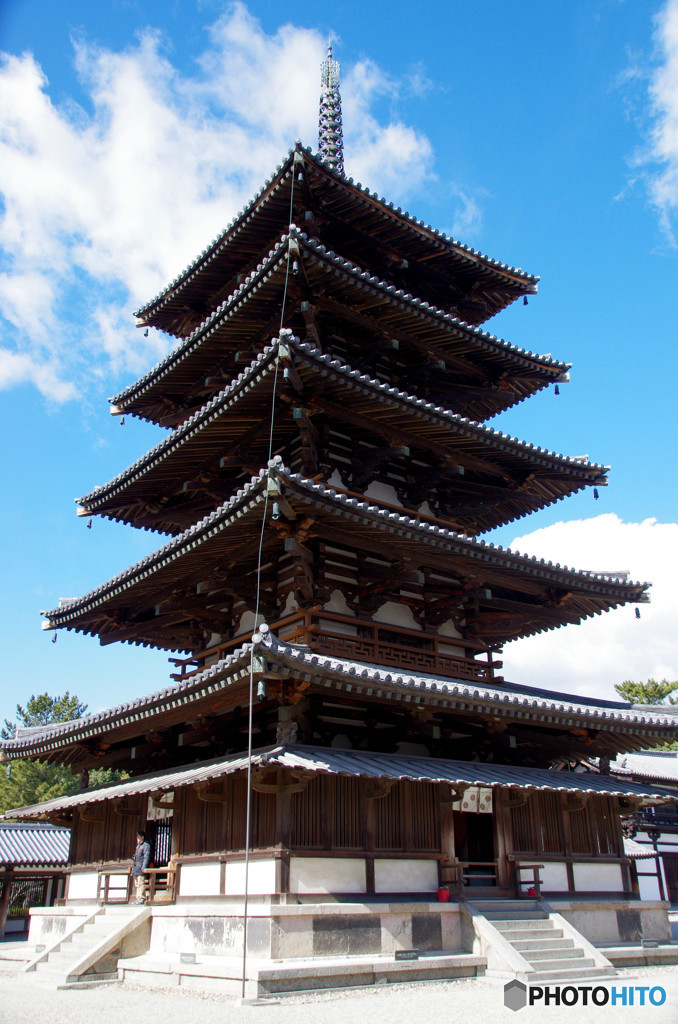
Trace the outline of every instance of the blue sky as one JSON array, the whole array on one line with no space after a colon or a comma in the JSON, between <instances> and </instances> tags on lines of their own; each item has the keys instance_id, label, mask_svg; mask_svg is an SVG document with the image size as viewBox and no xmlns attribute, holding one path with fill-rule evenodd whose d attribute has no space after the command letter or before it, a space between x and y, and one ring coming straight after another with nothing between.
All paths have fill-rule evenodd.
<instances>
[{"instance_id":1,"label":"blue sky","mask_svg":"<svg viewBox=\"0 0 678 1024\"><path fill-rule=\"evenodd\" d=\"M653 602L636 621L632 608L506 648L506 677L520 681L612 697L612 684L625 678L678 677L677 601L672 592L678 548L675 422L678 166L678 1L571 0L570 4L431 2L425 5L336 3L323 9L302 0L289 8L276 3L159 2L5 0L0 13L0 245L0 412L4 501L0 510L2 670L0 717L35 690L74 691L95 709L165 685L168 669L164 654L122 645L101 649L92 638L41 633L39 610L85 592L159 545L158 537L97 520L90 531L75 515L74 498L109 479L160 437L152 426L111 418L106 400L164 355L168 339L136 331L132 311L159 291L224 227L274 169L296 137L315 147L319 64L329 34L341 63L347 172L416 215L490 255L542 276L538 297L505 311L487 327L512 343L573 362L572 383L534 398L491 423L511 434L560 452L611 464L610 485L596 502L588 492L499 532L492 540L586 569L630 571L633 578L653 581Z\"/></svg>"}]
</instances>

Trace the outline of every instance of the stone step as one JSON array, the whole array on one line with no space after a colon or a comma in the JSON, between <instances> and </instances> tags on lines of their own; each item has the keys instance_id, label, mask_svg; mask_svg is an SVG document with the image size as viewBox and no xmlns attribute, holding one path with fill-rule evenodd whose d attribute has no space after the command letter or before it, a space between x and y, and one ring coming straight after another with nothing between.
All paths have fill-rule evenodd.
<instances>
[{"instance_id":1,"label":"stone step","mask_svg":"<svg viewBox=\"0 0 678 1024\"><path fill-rule=\"evenodd\" d=\"M36 965L35 973L54 975L65 975L64 966L61 964L48 961L42 961Z\"/></svg>"},{"instance_id":2,"label":"stone step","mask_svg":"<svg viewBox=\"0 0 678 1024\"><path fill-rule=\"evenodd\" d=\"M535 929L523 928L525 929L504 931L499 928L499 933L506 941L511 943L518 942L524 939L534 939L535 942L545 942L555 937L552 932L548 932L537 928Z\"/></svg>"},{"instance_id":3,"label":"stone step","mask_svg":"<svg viewBox=\"0 0 678 1024\"><path fill-rule=\"evenodd\" d=\"M117 972L97 975L81 975L76 981L66 981L57 985L58 990L64 989L83 990L107 985L118 984L118 980Z\"/></svg>"},{"instance_id":4,"label":"stone step","mask_svg":"<svg viewBox=\"0 0 678 1024\"><path fill-rule=\"evenodd\" d=\"M536 972L554 972L567 971L575 966L578 969L586 969L595 967L595 960L591 958L584 958L583 951L579 951L580 956L576 960L576 964L573 963L573 958L563 958L543 959L539 960L530 958L528 961Z\"/></svg>"},{"instance_id":5,"label":"stone step","mask_svg":"<svg viewBox=\"0 0 678 1024\"><path fill-rule=\"evenodd\" d=\"M582 980L597 980L606 981L613 977L617 977L614 968L593 967L595 968L581 968L565 969L558 971L539 971L528 975L528 984L548 983L549 985L570 983Z\"/></svg>"},{"instance_id":6,"label":"stone step","mask_svg":"<svg viewBox=\"0 0 678 1024\"><path fill-rule=\"evenodd\" d=\"M493 920L490 918L486 918L496 928L503 933L510 930L521 931L537 930L545 932L553 930L552 922L548 919L531 919L525 920L519 919L503 920Z\"/></svg>"},{"instance_id":7,"label":"stone step","mask_svg":"<svg viewBox=\"0 0 678 1024\"><path fill-rule=\"evenodd\" d=\"M61 949L68 948L88 948L93 946L104 939L112 933L113 929L109 929L93 933L82 934L78 933L69 940L64 941L61 945Z\"/></svg>"},{"instance_id":8,"label":"stone step","mask_svg":"<svg viewBox=\"0 0 678 1024\"><path fill-rule=\"evenodd\" d=\"M511 911L515 910L524 911L543 911L541 906L536 900L516 900L474 900L473 904L480 912L484 914L488 911Z\"/></svg>"},{"instance_id":9,"label":"stone step","mask_svg":"<svg viewBox=\"0 0 678 1024\"><path fill-rule=\"evenodd\" d=\"M484 913L485 918L493 922L498 921L515 921L524 920L528 921L549 920L549 915L544 911L522 911L518 910L512 911L505 911L491 911Z\"/></svg>"},{"instance_id":10,"label":"stone step","mask_svg":"<svg viewBox=\"0 0 678 1024\"><path fill-rule=\"evenodd\" d=\"M511 944L516 950L521 952L539 949L549 949L573 947L574 943L572 939L567 939L563 937L562 929L555 929L551 932L548 932L548 939L542 936L531 938L524 938L524 933L519 933L521 937L516 939L510 940Z\"/></svg>"},{"instance_id":11,"label":"stone step","mask_svg":"<svg viewBox=\"0 0 678 1024\"><path fill-rule=\"evenodd\" d=\"M52 967L59 966L59 967L68 966L75 963L81 958L81 954L78 952L67 952L55 951L50 953L46 961L41 962L46 963ZM38 967L43 965L39 964Z\"/></svg>"},{"instance_id":12,"label":"stone step","mask_svg":"<svg viewBox=\"0 0 678 1024\"><path fill-rule=\"evenodd\" d=\"M584 951L578 948L561 947L546 949L541 948L530 951L520 951L525 959L534 966L542 962L563 959L575 959L584 957Z\"/></svg>"}]
</instances>

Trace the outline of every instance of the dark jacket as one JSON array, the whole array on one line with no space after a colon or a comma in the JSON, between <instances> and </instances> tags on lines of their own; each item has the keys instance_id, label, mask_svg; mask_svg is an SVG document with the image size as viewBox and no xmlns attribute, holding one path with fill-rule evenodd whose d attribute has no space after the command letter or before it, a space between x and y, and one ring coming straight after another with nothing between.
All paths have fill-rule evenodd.
<instances>
[{"instance_id":1,"label":"dark jacket","mask_svg":"<svg viewBox=\"0 0 678 1024\"><path fill-rule=\"evenodd\" d=\"M144 873L148 867L151 856L151 849L150 844L146 839L137 845L134 856L133 864L131 872L132 877L138 876Z\"/></svg>"}]
</instances>

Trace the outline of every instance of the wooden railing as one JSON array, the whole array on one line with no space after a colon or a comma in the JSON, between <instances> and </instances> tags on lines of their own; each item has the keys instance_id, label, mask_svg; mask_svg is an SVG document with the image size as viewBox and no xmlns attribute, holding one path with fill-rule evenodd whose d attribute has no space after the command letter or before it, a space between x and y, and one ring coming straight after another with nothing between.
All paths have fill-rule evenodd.
<instances>
[{"instance_id":1,"label":"wooden railing","mask_svg":"<svg viewBox=\"0 0 678 1024\"><path fill-rule=\"evenodd\" d=\"M126 866L99 868L98 897L105 904L130 902L132 896L132 885L131 868ZM175 896L177 865L173 862L166 866L155 868L148 868L144 873L147 884L146 903L170 903L174 901Z\"/></svg>"},{"instance_id":2,"label":"wooden railing","mask_svg":"<svg viewBox=\"0 0 678 1024\"><path fill-rule=\"evenodd\" d=\"M514 863L516 872L516 893L518 897L539 899L541 895L541 878L540 871L544 869L544 864L532 859L519 857L515 855L509 855L508 860ZM527 877L523 877L523 872L527 872Z\"/></svg>"},{"instance_id":3,"label":"wooden railing","mask_svg":"<svg viewBox=\"0 0 678 1024\"><path fill-rule=\"evenodd\" d=\"M464 897L466 889L479 888L495 888L498 884L498 864L497 860L489 861L459 861L442 858L440 866L440 878L442 886L449 886L450 894L460 898Z\"/></svg>"},{"instance_id":4,"label":"wooden railing","mask_svg":"<svg viewBox=\"0 0 678 1024\"><path fill-rule=\"evenodd\" d=\"M326 611L316 607L295 613L270 624L272 632L281 639L291 643L304 644L316 653L416 672L436 673L474 682L487 683L495 680L494 672L501 667L501 661L492 661L492 655L483 645L468 639L462 640ZM249 632L207 649L192 657L184 659L168 659L179 669L171 675L174 680L183 680L226 656L238 647L250 640L253 634ZM457 645L467 650L474 649L485 654L485 661L448 652L443 648Z\"/></svg>"}]
</instances>

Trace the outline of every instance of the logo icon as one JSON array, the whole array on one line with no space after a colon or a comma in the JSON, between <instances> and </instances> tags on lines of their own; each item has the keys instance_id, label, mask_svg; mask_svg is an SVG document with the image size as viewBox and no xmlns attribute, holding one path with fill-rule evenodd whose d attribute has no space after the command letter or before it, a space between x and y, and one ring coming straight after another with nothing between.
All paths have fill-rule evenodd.
<instances>
[{"instance_id":1,"label":"logo icon","mask_svg":"<svg viewBox=\"0 0 678 1024\"><path fill-rule=\"evenodd\" d=\"M507 983L504 987L504 1005L513 1011L517 1011L522 1008L527 1004L527 989L526 985L516 979Z\"/></svg>"}]
</instances>

